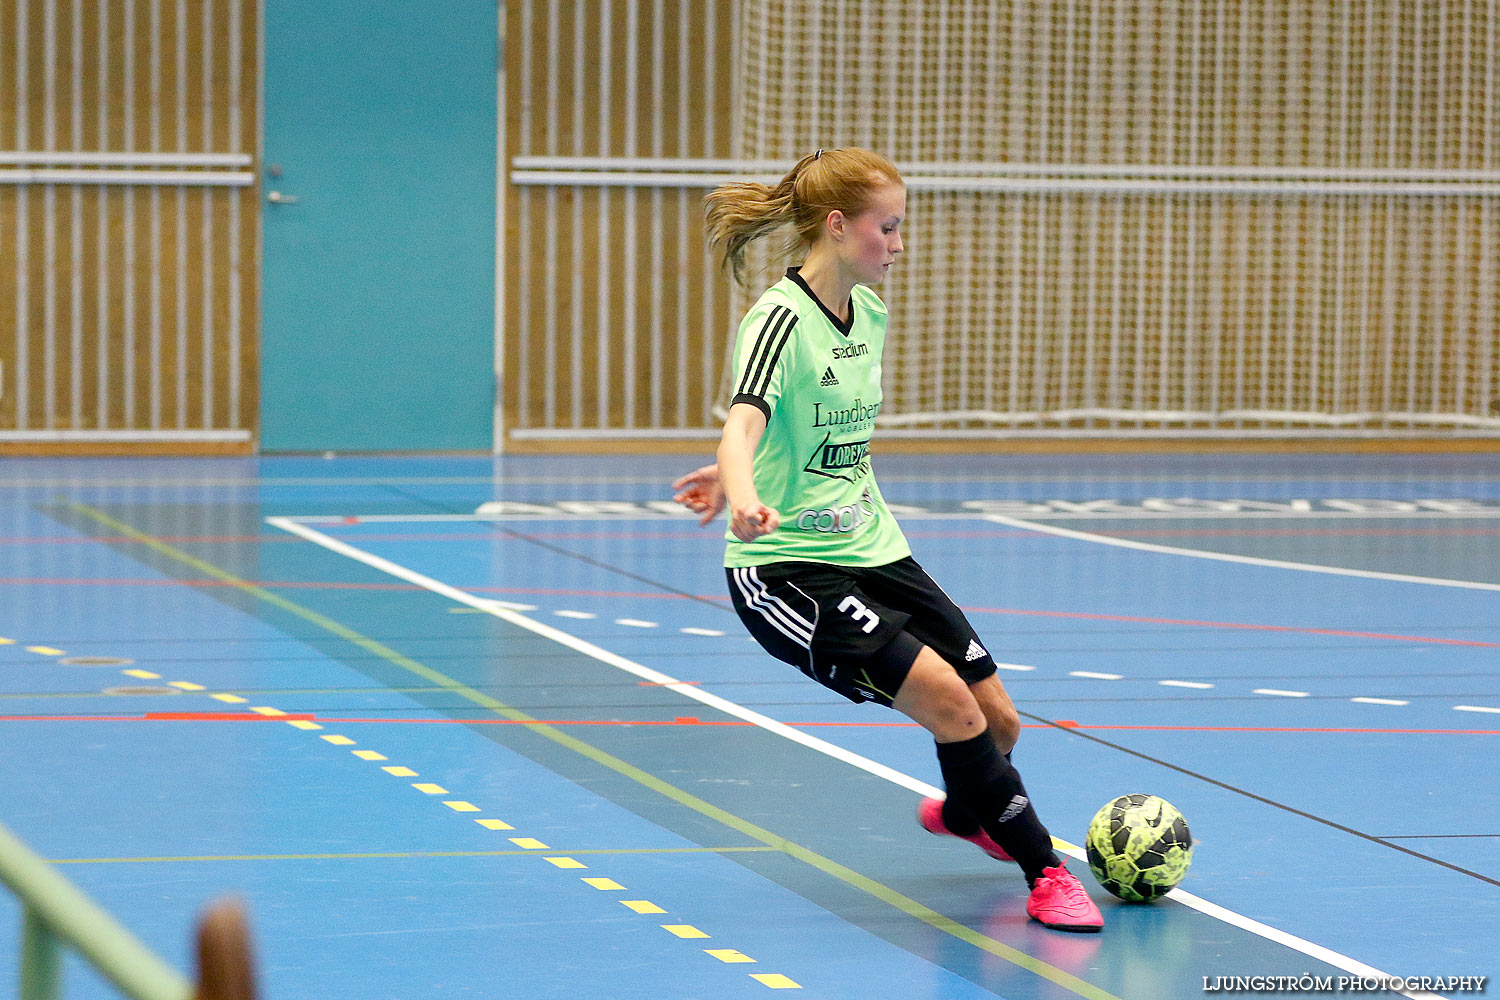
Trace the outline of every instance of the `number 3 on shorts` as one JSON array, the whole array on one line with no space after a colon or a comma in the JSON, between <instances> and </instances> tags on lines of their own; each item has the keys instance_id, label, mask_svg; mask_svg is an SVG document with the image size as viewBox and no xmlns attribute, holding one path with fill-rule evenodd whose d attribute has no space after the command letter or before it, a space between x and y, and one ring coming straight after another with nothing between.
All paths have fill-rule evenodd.
<instances>
[{"instance_id":1,"label":"number 3 on shorts","mask_svg":"<svg viewBox=\"0 0 1500 1000\"><path fill-rule=\"evenodd\" d=\"M849 611L853 619L857 622L864 621L863 632L870 633L878 626L880 621L879 617L857 598L851 595L845 597L838 607L839 611Z\"/></svg>"}]
</instances>

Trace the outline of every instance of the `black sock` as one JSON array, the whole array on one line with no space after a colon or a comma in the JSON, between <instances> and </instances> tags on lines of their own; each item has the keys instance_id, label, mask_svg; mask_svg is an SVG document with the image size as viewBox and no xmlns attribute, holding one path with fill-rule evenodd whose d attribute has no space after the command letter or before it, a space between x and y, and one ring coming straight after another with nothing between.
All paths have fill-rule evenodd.
<instances>
[{"instance_id":1,"label":"black sock","mask_svg":"<svg viewBox=\"0 0 1500 1000\"><path fill-rule=\"evenodd\" d=\"M987 731L973 738L955 743L937 743L937 754L948 793L943 813L945 825L955 833L971 833L981 827L1020 865L1030 884L1040 877L1043 869L1057 866L1061 861L1052 849L1050 836L1029 801L1019 775L1007 756L1001 755ZM950 813L958 826L949 824Z\"/></svg>"},{"instance_id":2,"label":"black sock","mask_svg":"<svg viewBox=\"0 0 1500 1000\"><path fill-rule=\"evenodd\" d=\"M943 801L942 814L944 826L952 833L965 837L974 835L980 828L979 820L967 807L950 796ZM1011 753L1004 753L1003 757L1007 762L1011 762Z\"/></svg>"}]
</instances>

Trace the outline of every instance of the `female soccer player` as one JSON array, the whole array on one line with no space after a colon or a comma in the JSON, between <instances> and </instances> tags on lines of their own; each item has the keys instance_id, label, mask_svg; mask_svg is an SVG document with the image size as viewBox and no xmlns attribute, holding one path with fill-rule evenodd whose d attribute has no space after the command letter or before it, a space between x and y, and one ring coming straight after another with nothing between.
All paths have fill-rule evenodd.
<instances>
[{"instance_id":1,"label":"female soccer player","mask_svg":"<svg viewBox=\"0 0 1500 1000\"><path fill-rule=\"evenodd\" d=\"M867 446L881 403L881 362L887 319L884 303L868 286L879 284L904 248L899 230L905 215L905 184L889 159L866 149L844 148L808 154L774 187L751 183L725 184L706 197L710 241L739 280L748 243L789 226L788 249L806 256L763 294L740 324L735 351L735 390L714 465L678 479L676 500L710 520L727 502L730 512L725 563L733 607L765 650L854 702L873 701L904 713L932 732L948 798L923 800L917 816L925 830L969 839L997 859L1019 862L1031 888L1026 911L1046 927L1093 932L1103 927L1100 912L1055 852L1008 755L1019 735L1019 718L996 673L994 662L961 611L916 563L874 480Z\"/></svg>"}]
</instances>

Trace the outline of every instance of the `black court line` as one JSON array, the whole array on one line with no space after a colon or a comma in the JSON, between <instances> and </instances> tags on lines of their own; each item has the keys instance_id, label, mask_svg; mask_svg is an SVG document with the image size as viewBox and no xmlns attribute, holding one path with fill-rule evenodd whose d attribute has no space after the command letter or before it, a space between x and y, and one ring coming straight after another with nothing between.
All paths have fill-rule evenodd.
<instances>
[{"instance_id":1,"label":"black court line","mask_svg":"<svg viewBox=\"0 0 1500 1000\"><path fill-rule=\"evenodd\" d=\"M1251 799L1416 858L1500 888L1500 879L1495 879L1440 859L1369 834L1171 763L1108 741L1071 727L1058 725L1056 721L1022 711L1017 712L1024 717L1119 751L1159 765ZM668 585L609 564L530 537L522 533L502 528L501 532L548 550L659 588L666 591L733 613L732 607L681 591ZM389 487L383 487L405 499L453 514L470 513Z\"/></svg>"},{"instance_id":2,"label":"black court line","mask_svg":"<svg viewBox=\"0 0 1500 1000\"><path fill-rule=\"evenodd\" d=\"M1238 787L1181 766L1117 744L1072 727L1018 709L1018 715L1045 724L1084 739L1158 765L1231 792L1368 841L1471 877L1485 883L1500 887L1500 879L1496 879L1392 842L1386 838L1381 838Z\"/></svg>"},{"instance_id":3,"label":"black court line","mask_svg":"<svg viewBox=\"0 0 1500 1000\"><path fill-rule=\"evenodd\" d=\"M1500 833L1491 833L1489 834L1430 834L1408 835L1383 835L1380 839L1390 840L1409 839L1500 839Z\"/></svg>"}]
</instances>

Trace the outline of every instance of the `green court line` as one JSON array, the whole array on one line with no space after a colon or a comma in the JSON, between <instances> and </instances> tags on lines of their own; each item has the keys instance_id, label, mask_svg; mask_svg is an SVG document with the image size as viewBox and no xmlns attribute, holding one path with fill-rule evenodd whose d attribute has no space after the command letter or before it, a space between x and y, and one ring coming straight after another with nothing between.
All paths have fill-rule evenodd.
<instances>
[{"instance_id":1,"label":"green court line","mask_svg":"<svg viewBox=\"0 0 1500 1000\"><path fill-rule=\"evenodd\" d=\"M554 848L521 850L435 852L430 851L351 853L228 855L83 858L48 859L48 863L56 865L71 864L172 863L195 862L389 859L483 857L540 856L545 853L562 853L570 855L635 855L709 853L715 854L775 852L775 848L764 846L701 847L685 848L589 849Z\"/></svg>"},{"instance_id":2,"label":"green court line","mask_svg":"<svg viewBox=\"0 0 1500 1000\"><path fill-rule=\"evenodd\" d=\"M90 506L69 502L68 508L169 558L182 563L321 628L428 681L505 718L524 724L526 728L675 802L767 846L780 851L940 931L1035 974L1089 1000L1121 1000L1116 996L1067 972L964 925L879 882L691 794L631 764L420 663L328 617L244 580L136 529Z\"/></svg>"}]
</instances>

